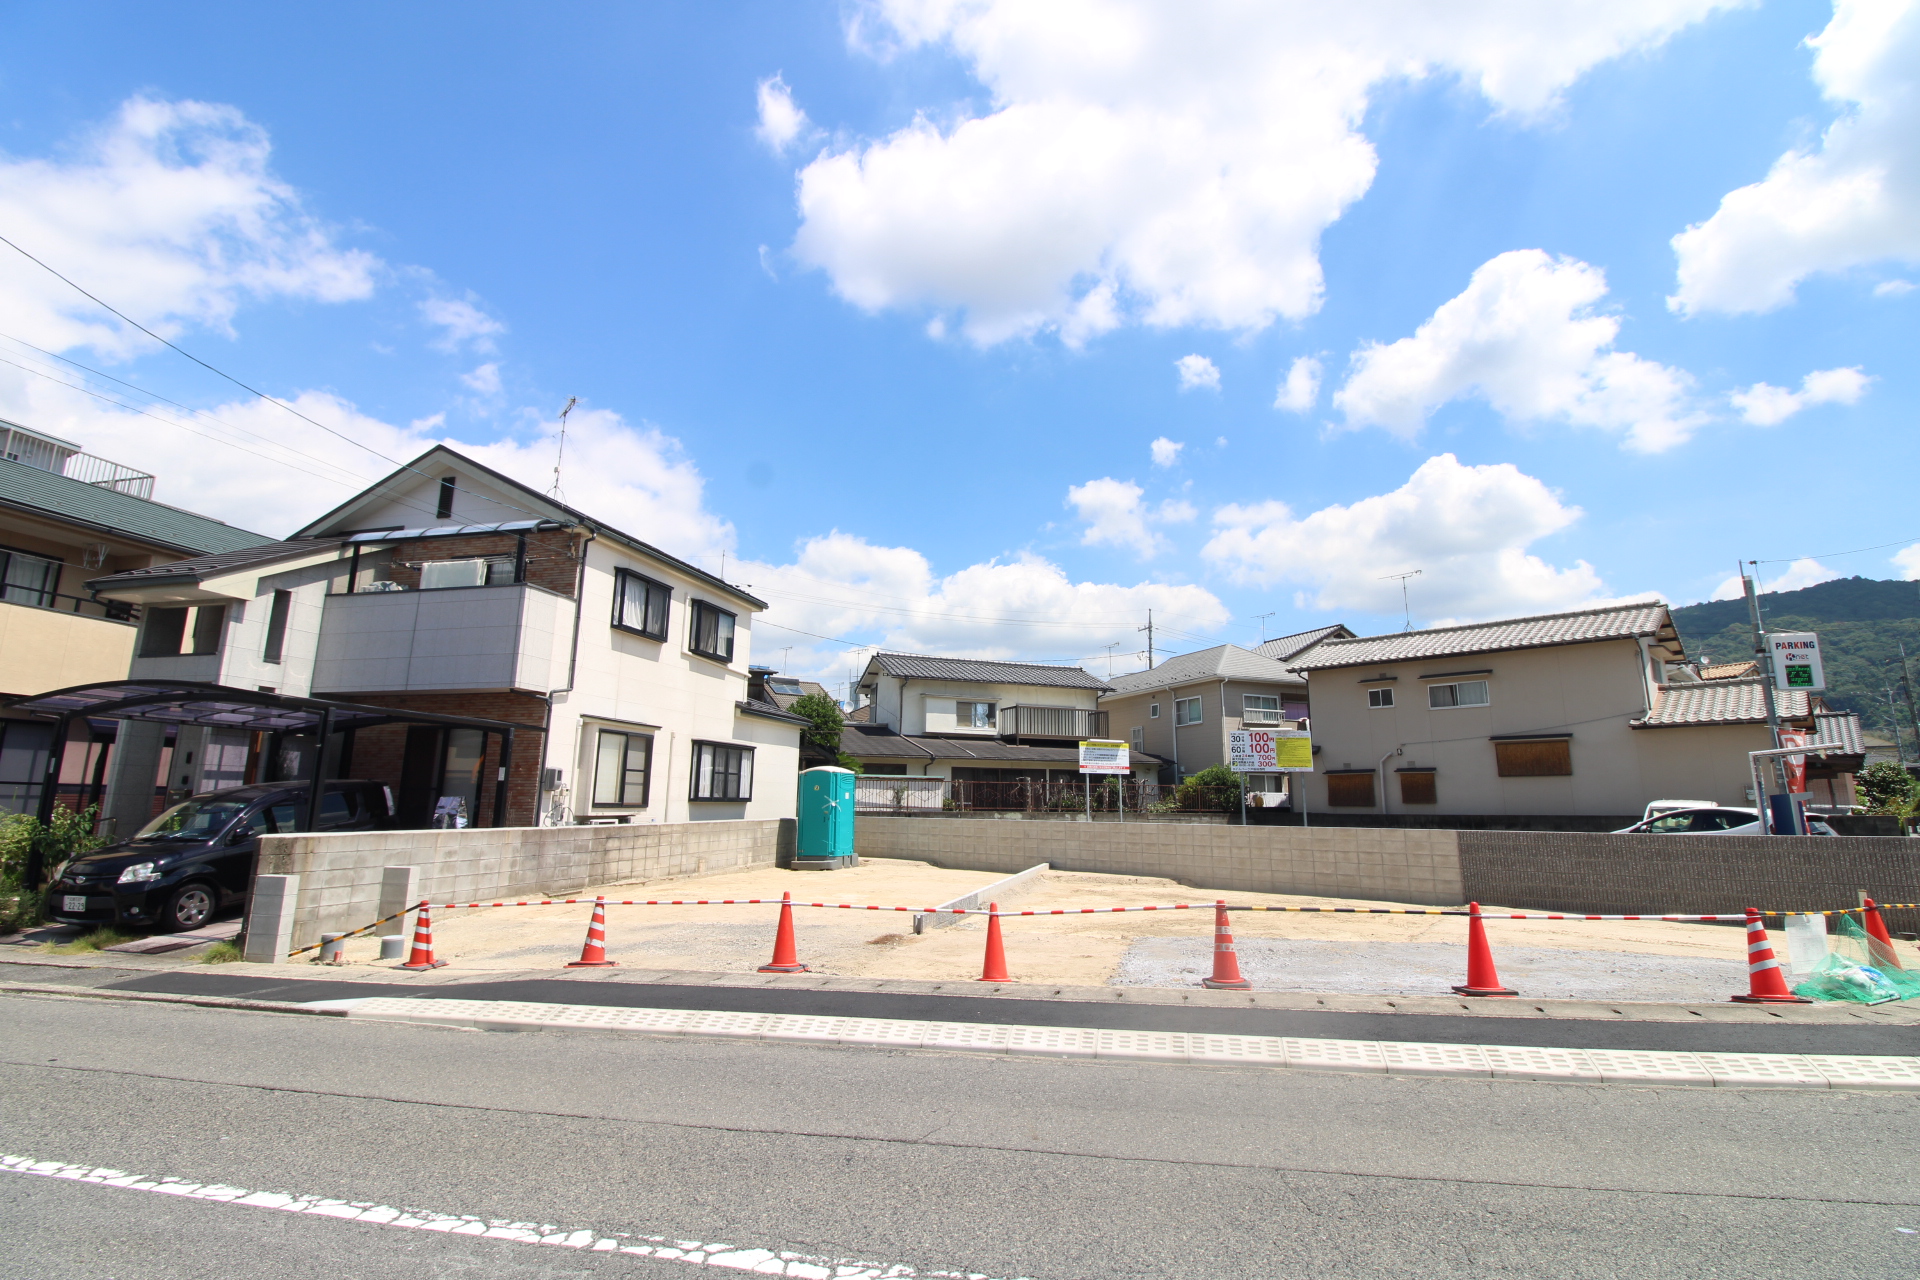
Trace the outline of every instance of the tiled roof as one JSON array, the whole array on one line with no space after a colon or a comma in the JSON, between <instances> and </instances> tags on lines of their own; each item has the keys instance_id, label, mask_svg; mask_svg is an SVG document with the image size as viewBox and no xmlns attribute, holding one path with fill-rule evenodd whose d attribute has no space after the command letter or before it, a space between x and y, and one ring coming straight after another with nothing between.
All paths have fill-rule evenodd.
<instances>
[{"instance_id":1,"label":"tiled roof","mask_svg":"<svg viewBox=\"0 0 1920 1280\"><path fill-rule=\"evenodd\" d=\"M888 675L914 678L985 682L1104 690L1109 686L1077 667L1052 664L1018 663L879 652L871 661Z\"/></svg>"},{"instance_id":2,"label":"tiled roof","mask_svg":"<svg viewBox=\"0 0 1920 1280\"><path fill-rule=\"evenodd\" d=\"M1290 659L1329 639L1351 637L1351 631L1342 624L1335 624L1268 640L1252 651L1264 657L1280 660Z\"/></svg>"},{"instance_id":3,"label":"tiled roof","mask_svg":"<svg viewBox=\"0 0 1920 1280\"><path fill-rule=\"evenodd\" d=\"M189 559L124 571L90 580L89 589L101 590L140 585L162 580L211 577L250 565L322 551L339 544L331 540L298 540L293 542L273 541L243 549L193 557Z\"/></svg>"},{"instance_id":4,"label":"tiled roof","mask_svg":"<svg viewBox=\"0 0 1920 1280\"><path fill-rule=\"evenodd\" d=\"M803 727L810 727L812 722L800 717L789 714L775 705L754 700L737 700L735 706L740 713L766 719L784 722Z\"/></svg>"},{"instance_id":5,"label":"tiled roof","mask_svg":"<svg viewBox=\"0 0 1920 1280\"><path fill-rule=\"evenodd\" d=\"M800 688L800 693L786 693L771 687L772 677L767 691L771 700L781 709L785 709L801 698L816 694L831 699L825 687L817 682L809 681L794 681Z\"/></svg>"},{"instance_id":6,"label":"tiled roof","mask_svg":"<svg viewBox=\"0 0 1920 1280\"><path fill-rule=\"evenodd\" d=\"M1766 712L1763 679L1681 683L1657 686L1655 706L1646 718L1630 722L1630 727L1643 728L1702 725L1766 724ZM1781 718L1798 719L1811 715L1809 694L1802 690L1776 692L1776 707Z\"/></svg>"},{"instance_id":7,"label":"tiled roof","mask_svg":"<svg viewBox=\"0 0 1920 1280\"><path fill-rule=\"evenodd\" d=\"M1717 680L1747 678L1758 675L1758 667L1756 662L1750 659L1742 661L1701 665L1699 675L1702 680Z\"/></svg>"},{"instance_id":8,"label":"tiled roof","mask_svg":"<svg viewBox=\"0 0 1920 1280\"><path fill-rule=\"evenodd\" d=\"M130 538L191 553L228 551L274 541L268 537L181 509L98 486L9 459L0 459L0 504L40 511L64 520Z\"/></svg>"},{"instance_id":9,"label":"tiled roof","mask_svg":"<svg viewBox=\"0 0 1920 1280\"><path fill-rule=\"evenodd\" d=\"M1110 679L1107 683L1112 692L1108 697L1132 694L1197 680L1227 678L1283 682L1293 686L1302 683L1279 662L1252 651L1228 644L1169 658L1155 668Z\"/></svg>"},{"instance_id":10,"label":"tiled roof","mask_svg":"<svg viewBox=\"0 0 1920 1280\"><path fill-rule=\"evenodd\" d=\"M895 759L977 761L1013 764L1078 765L1077 747L1048 747L1011 744L991 739L970 740L899 735L884 727L848 724L842 734L842 751L858 759ZM1141 763L1162 764L1160 758L1141 751L1133 751L1130 759Z\"/></svg>"},{"instance_id":11,"label":"tiled roof","mask_svg":"<svg viewBox=\"0 0 1920 1280\"><path fill-rule=\"evenodd\" d=\"M861 723L872 723L872 704L866 704L845 713L844 719L847 724Z\"/></svg>"},{"instance_id":12,"label":"tiled roof","mask_svg":"<svg viewBox=\"0 0 1920 1280\"><path fill-rule=\"evenodd\" d=\"M1635 637L1663 637L1678 643L1665 603L1650 602L1371 637L1327 641L1316 646L1299 661L1287 665L1297 672L1525 649Z\"/></svg>"},{"instance_id":13,"label":"tiled roof","mask_svg":"<svg viewBox=\"0 0 1920 1280\"><path fill-rule=\"evenodd\" d=\"M1841 748L1831 754L1864 754L1867 748L1864 738L1862 722L1857 714L1845 712L1815 712L1816 731L1815 740L1841 743Z\"/></svg>"}]
</instances>

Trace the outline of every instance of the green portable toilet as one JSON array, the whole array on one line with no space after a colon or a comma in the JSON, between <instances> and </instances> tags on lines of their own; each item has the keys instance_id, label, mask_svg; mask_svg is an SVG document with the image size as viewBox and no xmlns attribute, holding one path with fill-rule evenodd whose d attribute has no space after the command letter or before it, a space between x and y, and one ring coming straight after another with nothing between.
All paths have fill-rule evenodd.
<instances>
[{"instance_id":1,"label":"green portable toilet","mask_svg":"<svg viewBox=\"0 0 1920 1280\"><path fill-rule=\"evenodd\" d=\"M854 850L855 794L855 773L836 766L821 766L802 771L799 776L798 843L793 869L824 870L859 865Z\"/></svg>"}]
</instances>

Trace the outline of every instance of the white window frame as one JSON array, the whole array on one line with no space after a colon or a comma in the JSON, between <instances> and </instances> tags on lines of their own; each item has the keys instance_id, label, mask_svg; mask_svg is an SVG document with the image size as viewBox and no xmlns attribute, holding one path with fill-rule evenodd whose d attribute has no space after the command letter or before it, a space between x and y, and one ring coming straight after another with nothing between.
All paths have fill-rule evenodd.
<instances>
[{"instance_id":1,"label":"white window frame","mask_svg":"<svg viewBox=\"0 0 1920 1280\"><path fill-rule=\"evenodd\" d=\"M1149 718L1159 718L1160 714L1160 703L1154 702L1149 705Z\"/></svg>"},{"instance_id":2,"label":"white window frame","mask_svg":"<svg viewBox=\"0 0 1920 1280\"><path fill-rule=\"evenodd\" d=\"M1133 726L1130 731L1130 743L1132 751L1144 751L1144 726Z\"/></svg>"},{"instance_id":3,"label":"white window frame","mask_svg":"<svg viewBox=\"0 0 1920 1280\"><path fill-rule=\"evenodd\" d=\"M1490 685L1486 679L1450 682L1427 685L1430 710L1473 708L1490 706ZM1481 700L1470 702L1458 700L1461 690L1477 690ZM1445 702L1437 701L1439 690L1449 690L1453 701Z\"/></svg>"},{"instance_id":4,"label":"white window frame","mask_svg":"<svg viewBox=\"0 0 1920 1280\"><path fill-rule=\"evenodd\" d=\"M1175 714L1174 719L1176 728L1203 723L1204 715L1203 698L1196 696L1175 699Z\"/></svg>"},{"instance_id":5,"label":"white window frame","mask_svg":"<svg viewBox=\"0 0 1920 1280\"><path fill-rule=\"evenodd\" d=\"M693 765L689 799L698 802L742 803L752 800L755 749L751 746L724 742L694 741L693 746ZM714 794L716 776L723 782L733 777L736 794ZM737 764L737 768L716 769L721 764ZM729 758L738 755L737 762Z\"/></svg>"},{"instance_id":6,"label":"white window frame","mask_svg":"<svg viewBox=\"0 0 1920 1280\"><path fill-rule=\"evenodd\" d=\"M1367 689L1369 709L1391 709L1395 706L1394 689L1390 686Z\"/></svg>"},{"instance_id":7,"label":"white window frame","mask_svg":"<svg viewBox=\"0 0 1920 1280\"><path fill-rule=\"evenodd\" d=\"M1243 709L1242 722L1247 725L1276 726L1282 722L1284 709L1279 696L1244 694L1243 699ZM1271 702L1272 706L1255 706L1256 702L1264 704Z\"/></svg>"},{"instance_id":8,"label":"white window frame","mask_svg":"<svg viewBox=\"0 0 1920 1280\"><path fill-rule=\"evenodd\" d=\"M650 804L650 779L654 734L599 727L595 741L592 788L590 803L592 808L644 809ZM641 764L637 770L634 765L636 744L645 744L640 747ZM638 772L638 799L632 794ZM609 765L616 755L619 761L610 770Z\"/></svg>"}]
</instances>

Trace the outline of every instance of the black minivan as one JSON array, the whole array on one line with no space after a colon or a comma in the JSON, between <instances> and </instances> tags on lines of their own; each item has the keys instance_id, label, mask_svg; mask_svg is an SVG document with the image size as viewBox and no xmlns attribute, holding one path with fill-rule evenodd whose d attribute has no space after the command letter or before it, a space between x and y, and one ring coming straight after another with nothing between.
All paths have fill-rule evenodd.
<instances>
[{"instance_id":1,"label":"black minivan","mask_svg":"<svg viewBox=\"0 0 1920 1280\"><path fill-rule=\"evenodd\" d=\"M47 918L58 923L96 925L120 924L163 933L199 928L226 907L243 903L250 887L261 835L303 831L308 811L306 783L270 783L239 787L195 796L166 810L130 839L72 859L55 868L44 906ZM392 826L392 801L386 786L375 782L343 780L324 783L318 827L321 832L383 829Z\"/></svg>"}]
</instances>

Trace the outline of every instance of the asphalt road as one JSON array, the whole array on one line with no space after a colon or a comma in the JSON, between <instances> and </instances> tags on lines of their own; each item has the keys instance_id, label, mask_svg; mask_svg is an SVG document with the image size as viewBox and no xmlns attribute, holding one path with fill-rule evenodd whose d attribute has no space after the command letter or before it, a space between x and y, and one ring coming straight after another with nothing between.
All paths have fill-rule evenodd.
<instances>
[{"instance_id":1,"label":"asphalt road","mask_svg":"<svg viewBox=\"0 0 1920 1280\"><path fill-rule=\"evenodd\" d=\"M547 979L479 980L417 988L395 983L314 980L279 975L207 973L183 969L110 983L108 989L147 993L217 996L276 1002L308 1002L369 996L522 1001L634 1008L660 1008L1203 1033L1633 1050L1920 1056L1920 1025L1818 1023L1728 1024L1521 1018L1311 1011L1037 1000L956 995Z\"/></svg>"},{"instance_id":2,"label":"asphalt road","mask_svg":"<svg viewBox=\"0 0 1920 1280\"><path fill-rule=\"evenodd\" d=\"M1591 1277L1914 1276L1919 1262L1920 1176L1920 1100L1902 1093L1632 1088L1362 1076L560 1032L504 1034L168 1005L0 995L0 1153L418 1209L728 1244L998 1277ZM175 1277L693 1276L693 1265L378 1226L0 1172L0 1275L49 1280L171 1280Z\"/></svg>"}]
</instances>

